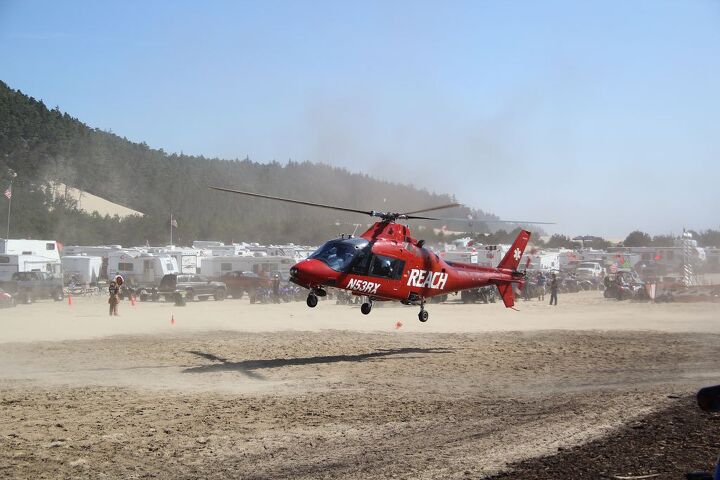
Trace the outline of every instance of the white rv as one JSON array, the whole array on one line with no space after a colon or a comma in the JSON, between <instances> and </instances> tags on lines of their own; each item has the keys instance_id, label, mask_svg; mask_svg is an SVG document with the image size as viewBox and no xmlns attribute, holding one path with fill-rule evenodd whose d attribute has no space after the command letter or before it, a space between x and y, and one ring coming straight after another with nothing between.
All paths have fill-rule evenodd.
<instances>
[{"instance_id":1,"label":"white rv","mask_svg":"<svg viewBox=\"0 0 720 480\"><path fill-rule=\"evenodd\" d=\"M62 271L57 241L45 240L11 239L0 240L0 281L9 281L14 273L35 271L40 272L46 272L57 278L62 278Z\"/></svg>"},{"instance_id":2,"label":"white rv","mask_svg":"<svg viewBox=\"0 0 720 480\"><path fill-rule=\"evenodd\" d=\"M215 241L194 241L192 247L195 249L202 249L210 251L212 256L253 256L244 245L234 243L230 245L225 245L224 243Z\"/></svg>"},{"instance_id":3,"label":"white rv","mask_svg":"<svg viewBox=\"0 0 720 480\"><path fill-rule=\"evenodd\" d=\"M126 249L126 250L111 252L108 259L108 265L107 270L109 279L120 274L129 286L154 286L158 285L163 276L167 274L178 274L179 272L177 261L174 257L166 254L153 254L144 252L140 250Z\"/></svg>"},{"instance_id":4,"label":"white rv","mask_svg":"<svg viewBox=\"0 0 720 480\"><path fill-rule=\"evenodd\" d=\"M103 259L98 256L76 255L70 255L61 257L62 266L66 283L72 279L82 284L96 284L99 279L103 264Z\"/></svg>"}]
</instances>

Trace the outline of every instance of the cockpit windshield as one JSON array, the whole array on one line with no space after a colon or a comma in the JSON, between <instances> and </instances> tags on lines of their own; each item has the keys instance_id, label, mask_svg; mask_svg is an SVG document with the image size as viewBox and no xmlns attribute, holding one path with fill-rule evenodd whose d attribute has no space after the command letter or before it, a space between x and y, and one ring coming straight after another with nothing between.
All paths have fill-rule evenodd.
<instances>
[{"instance_id":1,"label":"cockpit windshield","mask_svg":"<svg viewBox=\"0 0 720 480\"><path fill-rule=\"evenodd\" d=\"M331 268L339 272L345 272L350 268L355 258L363 255L370 242L362 238L348 238L350 239L333 240L327 242L308 258L320 260L324 262Z\"/></svg>"}]
</instances>

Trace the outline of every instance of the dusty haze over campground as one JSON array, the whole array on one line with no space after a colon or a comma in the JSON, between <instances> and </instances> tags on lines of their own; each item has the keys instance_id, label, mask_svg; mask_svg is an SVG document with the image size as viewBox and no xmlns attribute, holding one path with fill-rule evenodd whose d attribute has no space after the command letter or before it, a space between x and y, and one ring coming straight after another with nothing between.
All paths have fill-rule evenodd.
<instances>
[{"instance_id":1,"label":"dusty haze over campground","mask_svg":"<svg viewBox=\"0 0 720 480\"><path fill-rule=\"evenodd\" d=\"M112 5L87 2L3 1L0 5L0 62L4 82L91 125L167 151L231 159L248 157L261 162L294 160L320 162L457 196L460 202L506 218L557 221L554 232L622 238L634 228L654 234L679 233L683 227L699 230L718 227L720 164L720 94L720 4L714 1L672 2L455 2L451 3L369 2L354 5L331 2L216 2L208 5L191 2L124 2Z\"/></svg>"}]
</instances>

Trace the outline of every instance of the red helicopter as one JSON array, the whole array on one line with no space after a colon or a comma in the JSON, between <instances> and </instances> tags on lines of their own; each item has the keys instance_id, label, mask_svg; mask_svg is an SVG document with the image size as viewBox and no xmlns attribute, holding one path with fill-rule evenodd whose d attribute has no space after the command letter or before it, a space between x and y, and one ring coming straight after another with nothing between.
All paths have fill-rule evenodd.
<instances>
[{"instance_id":1,"label":"red helicopter","mask_svg":"<svg viewBox=\"0 0 720 480\"><path fill-rule=\"evenodd\" d=\"M418 317L421 322L427 322L429 315L424 303L431 297L495 284L499 291L505 306L509 308L514 306L513 283L522 288L525 280L525 273L518 270L519 262L530 238L531 232L524 230L520 232L508 252L495 268L445 261L436 254L424 247L424 241L413 238L407 226L395 223L399 220L448 220L415 215L421 213L461 206L456 203L402 213L389 213L374 211L366 211L284 198L218 187L209 187L215 190L291 203L369 215L381 219L359 237L345 236L327 242L305 260L300 261L290 269L290 281L310 290L306 304L313 309L318 304L318 297L326 296L328 287L349 291L367 298L361 306L361 312L366 315L370 313L375 301L398 301L407 305L417 305L421 308ZM547 223L543 222L521 222L526 223Z\"/></svg>"}]
</instances>

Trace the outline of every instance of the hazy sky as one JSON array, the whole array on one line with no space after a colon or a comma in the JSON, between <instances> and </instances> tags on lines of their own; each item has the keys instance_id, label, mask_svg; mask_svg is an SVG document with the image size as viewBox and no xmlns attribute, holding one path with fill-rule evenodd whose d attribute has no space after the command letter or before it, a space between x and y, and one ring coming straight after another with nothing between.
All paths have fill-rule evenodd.
<instances>
[{"instance_id":1,"label":"hazy sky","mask_svg":"<svg viewBox=\"0 0 720 480\"><path fill-rule=\"evenodd\" d=\"M196 2L0 1L0 79L90 124L167 151L263 161L292 159L324 162L454 195L463 203L507 218L558 221L556 231L569 234L598 234L619 238L635 227L654 234L720 227L720 1L616 1L326 2L316 1Z\"/></svg>"}]
</instances>

